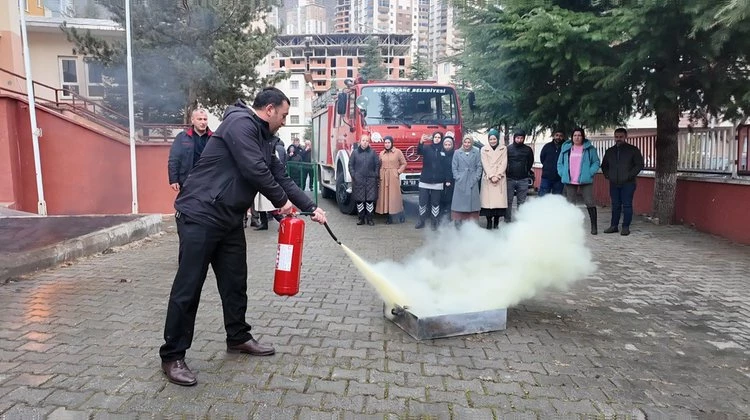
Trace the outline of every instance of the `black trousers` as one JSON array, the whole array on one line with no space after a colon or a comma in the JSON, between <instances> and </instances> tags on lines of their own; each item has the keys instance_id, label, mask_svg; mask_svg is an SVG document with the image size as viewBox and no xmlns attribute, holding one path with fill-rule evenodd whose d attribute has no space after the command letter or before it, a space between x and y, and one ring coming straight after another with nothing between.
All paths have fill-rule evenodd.
<instances>
[{"instance_id":1,"label":"black trousers","mask_svg":"<svg viewBox=\"0 0 750 420\"><path fill-rule=\"evenodd\" d=\"M440 211L440 203L442 194L442 190L435 190L423 188L419 188L419 216L421 220L423 220L430 216L433 220L437 221Z\"/></svg>"},{"instance_id":2,"label":"black trousers","mask_svg":"<svg viewBox=\"0 0 750 420\"><path fill-rule=\"evenodd\" d=\"M197 224L187 220L183 215L177 219L177 227L179 238L179 265L170 294L164 332L165 343L160 348L160 358L165 362L183 359L193 340L195 323L202 288L205 281L209 264L211 265L216 277L218 289L222 303L223 315L228 345L241 344L251 339L251 327L245 320L247 305L247 262L245 234L242 226L226 231Z\"/></svg>"}]
</instances>

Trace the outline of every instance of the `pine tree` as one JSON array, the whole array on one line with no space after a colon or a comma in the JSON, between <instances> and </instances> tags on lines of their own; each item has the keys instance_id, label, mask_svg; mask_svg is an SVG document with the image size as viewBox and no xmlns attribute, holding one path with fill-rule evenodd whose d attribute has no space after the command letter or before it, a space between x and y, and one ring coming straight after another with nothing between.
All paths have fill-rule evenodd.
<instances>
[{"instance_id":1,"label":"pine tree","mask_svg":"<svg viewBox=\"0 0 750 420\"><path fill-rule=\"evenodd\" d=\"M427 80L430 76L430 71L424 59L421 55L417 54L416 58L412 63L409 70L409 74L408 78L411 80Z\"/></svg>"},{"instance_id":2,"label":"pine tree","mask_svg":"<svg viewBox=\"0 0 750 420\"><path fill-rule=\"evenodd\" d=\"M362 66L359 70L359 76L367 80L384 80L387 76L387 72L383 62L383 59L378 38L374 35L368 42L363 51L364 61Z\"/></svg>"},{"instance_id":3,"label":"pine tree","mask_svg":"<svg viewBox=\"0 0 750 420\"><path fill-rule=\"evenodd\" d=\"M274 45L275 31L264 24L264 17L276 0L219 2L158 0L132 2L131 7L134 95L137 118L143 122L188 122L191 111L198 106L205 107L216 113L239 98L249 100L259 89L280 79L283 75L260 76L255 67L269 54ZM95 37L90 33L63 26L69 40L76 44L74 52L104 64L106 80L105 104L126 115L127 103L126 94L125 39L111 42ZM112 15L113 20L124 26L125 12L122 0L99 0Z\"/></svg>"}]
</instances>

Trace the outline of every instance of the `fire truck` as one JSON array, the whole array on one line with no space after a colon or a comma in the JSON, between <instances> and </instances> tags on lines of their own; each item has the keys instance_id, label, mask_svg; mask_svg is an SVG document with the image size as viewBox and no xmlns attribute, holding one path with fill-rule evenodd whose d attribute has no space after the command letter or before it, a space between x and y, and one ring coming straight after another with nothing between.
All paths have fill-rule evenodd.
<instances>
[{"instance_id":1,"label":"fire truck","mask_svg":"<svg viewBox=\"0 0 750 420\"><path fill-rule=\"evenodd\" d=\"M431 81L392 80L367 82L362 80L353 81L348 78L345 83L347 87L341 91L331 90L314 101L312 122L313 144L313 160L319 168L320 190L323 198L335 198L342 213L350 214L354 212L355 204L350 198L351 188L351 179L348 169L349 156L363 134L369 134L371 138L371 147L378 153L383 150L383 137L392 136L394 146L402 151L407 161L407 169L401 176L401 187L403 192L416 192L422 165L421 156L417 154L417 145L424 134L431 136L436 131L453 134L455 147L460 147L463 129L458 96L454 87Z\"/></svg>"}]
</instances>

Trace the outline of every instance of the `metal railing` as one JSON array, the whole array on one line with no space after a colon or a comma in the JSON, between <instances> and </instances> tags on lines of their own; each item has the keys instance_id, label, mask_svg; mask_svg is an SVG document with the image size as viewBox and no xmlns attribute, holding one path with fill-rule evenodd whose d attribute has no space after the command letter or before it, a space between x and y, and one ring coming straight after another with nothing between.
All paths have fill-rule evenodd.
<instances>
[{"instance_id":1,"label":"metal railing","mask_svg":"<svg viewBox=\"0 0 750 420\"><path fill-rule=\"evenodd\" d=\"M678 135L678 171L697 173L735 175L735 169L737 174L742 175L750 174L747 169L742 169L742 161L738 167L738 156L743 156L743 150L733 127L698 128L690 131L681 131ZM656 166L656 135L628 137L628 142L638 147L644 155L644 170L654 170ZM601 160L606 149L614 145L614 139L595 139L591 142L596 146ZM748 129L745 130L744 160L745 168L748 168L747 146Z\"/></svg>"},{"instance_id":2,"label":"metal railing","mask_svg":"<svg viewBox=\"0 0 750 420\"><path fill-rule=\"evenodd\" d=\"M102 105L101 101L90 99L68 89L54 87L32 80L33 95L38 105L60 111L67 111L124 136L129 136L128 117L106 106ZM136 135L140 141L163 141L172 140L178 132L187 126L182 124L147 124L136 122ZM22 75L0 68L0 89L0 93L7 92L24 97L27 95L26 88L26 78Z\"/></svg>"},{"instance_id":3,"label":"metal railing","mask_svg":"<svg viewBox=\"0 0 750 420\"><path fill-rule=\"evenodd\" d=\"M304 190L308 189L306 183L308 179L313 196L312 198L317 206L318 205L319 179L319 167L317 164L309 162L291 161L287 161L286 166L286 171L290 178L294 181L296 185Z\"/></svg>"},{"instance_id":4,"label":"metal railing","mask_svg":"<svg viewBox=\"0 0 750 420\"><path fill-rule=\"evenodd\" d=\"M628 142L639 148L644 158L644 170L654 170L656 166L656 148L655 150L656 139L656 135L650 135L646 136L636 136L628 138ZM591 140L597 150L600 159L602 161L605 151L609 148L615 145L614 137L610 139L597 139Z\"/></svg>"},{"instance_id":5,"label":"metal railing","mask_svg":"<svg viewBox=\"0 0 750 420\"><path fill-rule=\"evenodd\" d=\"M737 138L737 174L740 175L750 176L750 125L741 125L738 127Z\"/></svg>"}]
</instances>

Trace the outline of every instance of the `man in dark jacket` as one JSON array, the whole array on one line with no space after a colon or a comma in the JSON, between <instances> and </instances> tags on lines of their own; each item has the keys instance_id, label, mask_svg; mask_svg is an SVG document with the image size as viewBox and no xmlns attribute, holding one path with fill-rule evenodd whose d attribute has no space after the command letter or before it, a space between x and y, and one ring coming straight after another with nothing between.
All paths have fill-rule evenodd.
<instances>
[{"instance_id":1,"label":"man in dark jacket","mask_svg":"<svg viewBox=\"0 0 750 420\"><path fill-rule=\"evenodd\" d=\"M606 150L602 161L601 168L605 178L609 180L612 214L610 227L603 231L607 233L617 233L621 213L623 213L623 219L621 235L626 236L630 234L630 226L633 214L633 199L636 188L636 180L637 176L644 166L643 157L639 149L635 146L627 143L627 129L619 128L614 131L615 145Z\"/></svg>"},{"instance_id":2,"label":"man in dark jacket","mask_svg":"<svg viewBox=\"0 0 750 420\"><path fill-rule=\"evenodd\" d=\"M540 160L543 166L539 190L539 196L541 197L548 193L561 195L563 191L563 185L557 170L557 164L562 145L565 139L564 134L561 129L553 132L553 140L545 145L542 149L540 155Z\"/></svg>"},{"instance_id":3,"label":"man in dark jacket","mask_svg":"<svg viewBox=\"0 0 750 420\"><path fill-rule=\"evenodd\" d=\"M168 175L170 186L174 191L179 191L184 183L190 170L193 168L198 161L212 133L208 127L207 112L203 109L195 109L191 115L191 127L177 135L171 146L168 161Z\"/></svg>"},{"instance_id":4,"label":"man in dark jacket","mask_svg":"<svg viewBox=\"0 0 750 420\"><path fill-rule=\"evenodd\" d=\"M349 158L348 167L352 182L352 188L351 199L355 201L359 217L358 225L366 224L370 226L374 226L373 214L375 206L375 202L378 197L378 189L380 162L379 155L370 148L370 139L369 135L362 135L359 142L359 146L354 148Z\"/></svg>"},{"instance_id":5,"label":"man in dark jacket","mask_svg":"<svg viewBox=\"0 0 750 420\"><path fill-rule=\"evenodd\" d=\"M302 158L303 166L301 169L302 185L302 189L305 190L309 188L310 191L313 191L313 186L314 178L313 180L312 153L312 144L310 140L304 140L304 147L300 152Z\"/></svg>"},{"instance_id":6,"label":"man in dark jacket","mask_svg":"<svg viewBox=\"0 0 750 420\"><path fill-rule=\"evenodd\" d=\"M164 331L165 342L159 351L162 362L162 369L170 382L185 386L196 385L196 378L184 361L186 351L191 345L201 290L210 264L215 274L222 303L227 347L227 351L246 353L253 355L270 355L275 353L274 347L257 342L250 333L251 328L245 319L247 307L247 261L245 236L242 224L244 215L258 193L264 194L282 214L290 213L295 205L305 212L314 212L312 220L325 224L325 212L316 206L289 178L274 153L273 134L284 125L291 101L277 88L266 88L256 97L251 110L241 100L226 110L223 121L209 141L198 163L190 173L175 203L177 228L179 237L179 264L170 295Z\"/></svg>"},{"instance_id":7,"label":"man in dark jacket","mask_svg":"<svg viewBox=\"0 0 750 420\"><path fill-rule=\"evenodd\" d=\"M510 223L512 219L511 215L514 196L517 197L517 203L519 208L526 200L531 179L531 172L534 162L534 153L530 146L524 144L525 140L526 134L523 130L518 130L513 137L513 143L507 147L507 168L506 170L508 206L506 210L504 218L506 223Z\"/></svg>"}]
</instances>

